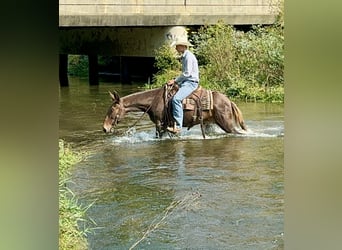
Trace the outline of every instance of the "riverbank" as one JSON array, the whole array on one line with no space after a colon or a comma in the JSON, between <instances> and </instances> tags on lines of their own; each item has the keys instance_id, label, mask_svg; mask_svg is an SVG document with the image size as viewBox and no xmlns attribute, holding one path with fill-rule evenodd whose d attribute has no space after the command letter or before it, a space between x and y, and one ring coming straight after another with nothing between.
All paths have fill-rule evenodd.
<instances>
[{"instance_id":1,"label":"riverbank","mask_svg":"<svg viewBox=\"0 0 342 250\"><path fill-rule=\"evenodd\" d=\"M86 207L81 206L73 193L67 186L67 184L70 180L70 170L73 165L82 160L83 156L72 151L68 145L61 139L59 142L59 249L64 250L76 249L79 250L88 249L88 243L85 235L91 231L87 228L81 229L78 224L81 221L85 221L85 214L87 210L90 206Z\"/></svg>"}]
</instances>

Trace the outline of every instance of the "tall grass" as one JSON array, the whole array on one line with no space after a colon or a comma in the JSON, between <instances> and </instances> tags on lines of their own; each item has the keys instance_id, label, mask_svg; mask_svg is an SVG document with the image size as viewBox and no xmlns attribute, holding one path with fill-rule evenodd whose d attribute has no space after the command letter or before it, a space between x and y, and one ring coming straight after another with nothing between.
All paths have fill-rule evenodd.
<instances>
[{"instance_id":1,"label":"tall grass","mask_svg":"<svg viewBox=\"0 0 342 250\"><path fill-rule=\"evenodd\" d=\"M91 204L85 207L80 205L77 199L71 190L67 186L67 184L70 180L70 168L82 159L81 155L71 151L70 146L69 148L62 139L59 142L59 249L64 250L74 249L75 250L81 250L88 249L88 245L86 237L92 230L88 228L80 228L79 223L90 219L86 219L86 213Z\"/></svg>"}]
</instances>

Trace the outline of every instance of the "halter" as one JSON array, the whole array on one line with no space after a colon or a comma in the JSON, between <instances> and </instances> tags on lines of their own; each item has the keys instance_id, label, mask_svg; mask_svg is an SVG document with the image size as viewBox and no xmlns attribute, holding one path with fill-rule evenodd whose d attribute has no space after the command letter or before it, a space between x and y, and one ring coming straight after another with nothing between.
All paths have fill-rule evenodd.
<instances>
[{"instance_id":1,"label":"halter","mask_svg":"<svg viewBox=\"0 0 342 250\"><path fill-rule=\"evenodd\" d=\"M122 110L123 108L121 104L120 103L116 103L119 105L119 110L116 115L115 118L114 120L113 118L112 126L116 126L121 117ZM114 106L116 105L115 103Z\"/></svg>"},{"instance_id":2,"label":"halter","mask_svg":"<svg viewBox=\"0 0 342 250\"><path fill-rule=\"evenodd\" d=\"M170 97L171 90L177 85L172 84L171 86L168 86L166 83L164 87L165 88L164 97L165 109L167 109L168 105L168 101L166 101L170 98L172 98L172 94ZM125 132L126 133L130 131L144 116L151 108L155 102L156 98L156 95L149 106L148 104L148 106L142 115L130 126L129 126ZM114 125L115 127L116 126L120 118L122 113L122 109L124 109L123 105L119 102L117 104L119 105L120 109L115 118L112 124L112 126L111 130L114 130ZM166 116L169 119L171 119L171 114L169 118L167 113ZM115 125L114 124L115 122Z\"/></svg>"},{"instance_id":3,"label":"halter","mask_svg":"<svg viewBox=\"0 0 342 250\"><path fill-rule=\"evenodd\" d=\"M133 124L134 125L129 126L126 132L130 131L143 117L151 108L153 103L155 102L153 100L151 103L144 112ZM115 127L116 126L121 116L122 110L123 109L124 109L123 105L120 103L116 103L120 106L119 111L116 115L114 121L113 119L112 128L110 129L114 129L114 125ZM115 125L114 124L115 122Z\"/></svg>"}]
</instances>

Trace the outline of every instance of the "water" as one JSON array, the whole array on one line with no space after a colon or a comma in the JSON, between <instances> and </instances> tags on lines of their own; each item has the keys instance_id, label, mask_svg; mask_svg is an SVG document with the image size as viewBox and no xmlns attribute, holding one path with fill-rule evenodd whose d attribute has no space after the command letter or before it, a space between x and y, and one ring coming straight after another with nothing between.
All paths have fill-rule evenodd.
<instances>
[{"instance_id":1,"label":"water","mask_svg":"<svg viewBox=\"0 0 342 250\"><path fill-rule=\"evenodd\" d=\"M249 132L245 135L227 135L217 127L213 127L211 134L204 141L199 127L195 127L188 131L183 131L182 138L171 138L155 139L154 124L145 116L134 128L128 129L140 117L142 113L129 113L118 128L118 133L114 135L105 135L102 131L102 123L110 101L108 90L116 89L122 95L140 90L137 85L125 86L102 83L98 86L89 86L85 80L70 78L70 87L60 91L60 137L71 143L75 149L89 152L88 158L75 166L70 187L84 205L94 202L86 214L96 222L94 233L87 236L91 249L128 249L133 246L137 249L283 249L284 203L284 185L283 142L284 128L283 105L271 104L237 103L243 113Z\"/></svg>"}]
</instances>

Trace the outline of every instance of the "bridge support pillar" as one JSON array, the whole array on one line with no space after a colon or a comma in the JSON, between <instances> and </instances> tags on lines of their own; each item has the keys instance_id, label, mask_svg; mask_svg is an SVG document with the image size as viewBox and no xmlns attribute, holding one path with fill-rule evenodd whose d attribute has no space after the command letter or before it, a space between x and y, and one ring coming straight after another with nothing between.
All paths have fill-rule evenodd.
<instances>
[{"instance_id":1,"label":"bridge support pillar","mask_svg":"<svg viewBox=\"0 0 342 250\"><path fill-rule=\"evenodd\" d=\"M120 79L121 83L126 84L130 84L131 82L130 72L129 69L129 59L125 57L121 56L120 57Z\"/></svg>"},{"instance_id":2,"label":"bridge support pillar","mask_svg":"<svg viewBox=\"0 0 342 250\"><path fill-rule=\"evenodd\" d=\"M92 85L97 85L99 84L98 69L98 56L96 55L90 54L92 55L88 55L89 69L89 84Z\"/></svg>"},{"instance_id":3,"label":"bridge support pillar","mask_svg":"<svg viewBox=\"0 0 342 250\"><path fill-rule=\"evenodd\" d=\"M67 71L68 71L68 54L59 54L59 78L60 86L69 86Z\"/></svg>"}]
</instances>

